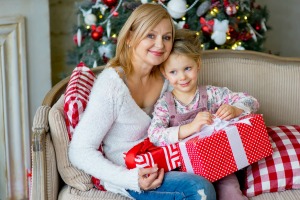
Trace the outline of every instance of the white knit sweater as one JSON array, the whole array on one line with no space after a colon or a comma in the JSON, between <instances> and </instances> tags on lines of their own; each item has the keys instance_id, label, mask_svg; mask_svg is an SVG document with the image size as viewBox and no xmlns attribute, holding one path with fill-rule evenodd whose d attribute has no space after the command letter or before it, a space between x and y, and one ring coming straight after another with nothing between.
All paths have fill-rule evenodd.
<instances>
[{"instance_id":1,"label":"white knit sweater","mask_svg":"<svg viewBox=\"0 0 300 200\"><path fill-rule=\"evenodd\" d=\"M69 158L73 165L91 175L100 179L106 190L128 196L126 189L134 190L139 192L140 190L138 183L138 169L128 170L125 165L123 154L135 145L143 140L147 135L147 130L152 119L136 104L124 82L113 68L106 68L99 76L95 82L91 92L87 107L78 125L75 130L72 140L69 147ZM97 150L102 141L104 146L105 157ZM161 96L165 91L170 89L167 81L165 81Z\"/></svg>"}]
</instances>

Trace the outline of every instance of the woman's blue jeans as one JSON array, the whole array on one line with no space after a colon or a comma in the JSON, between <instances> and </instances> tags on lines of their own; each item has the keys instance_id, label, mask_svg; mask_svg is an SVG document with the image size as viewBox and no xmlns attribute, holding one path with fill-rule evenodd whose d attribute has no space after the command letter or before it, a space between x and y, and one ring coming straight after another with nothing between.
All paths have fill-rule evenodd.
<instances>
[{"instance_id":1,"label":"woman's blue jeans","mask_svg":"<svg viewBox=\"0 0 300 200\"><path fill-rule=\"evenodd\" d=\"M138 200L159 200L157 199L169 200L216 200L216 195L215 190L213 184L206 179L200 176L194 174L176 171L171 171L166 173L165 172L164 180L162 184L158 189L152 190L144 191L140 193L131 190L127 190L132 197Z\"/></svg>"}]
</instances>

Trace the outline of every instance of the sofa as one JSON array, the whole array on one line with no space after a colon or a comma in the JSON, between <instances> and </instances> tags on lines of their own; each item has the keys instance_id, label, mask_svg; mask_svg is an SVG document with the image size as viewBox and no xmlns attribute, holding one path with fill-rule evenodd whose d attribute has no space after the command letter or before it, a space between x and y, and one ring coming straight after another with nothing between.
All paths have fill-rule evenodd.
<instances>
[{"instance_id":1,"label":"sofa","mask_svg":"<svg viewBox=\"0 0 300 200\"><path fill-rule=\"evenodd\" d=\"M234 91L241 91L249 93L258 99L260 103L260 108L258 113L262 114L267 127L276 127L280 125L300 125L300 58L289 58L251 51L215 50L205 50L202 56L202 67L199 77L200 84L220 86L225 86ZM90 176L72 166L68 160L67 149L69 142L64 116L64 104L63 95L67 86L70 77L67 77L52 87L37 110L33 119L32 132L32 180L30 196L31 200L54 200L58 199L67 200L91 200L114 199L126 199L125 197L105 191L101 191L93 187ZM295 186L282 189L282 191L271 190L248 198L252 200L293 200L300 199L299 181ZM96 74L101 73L103 66L91 69ZM299 176L299 166L298 171L290 176Z\"/></svg>"}]
</instances>

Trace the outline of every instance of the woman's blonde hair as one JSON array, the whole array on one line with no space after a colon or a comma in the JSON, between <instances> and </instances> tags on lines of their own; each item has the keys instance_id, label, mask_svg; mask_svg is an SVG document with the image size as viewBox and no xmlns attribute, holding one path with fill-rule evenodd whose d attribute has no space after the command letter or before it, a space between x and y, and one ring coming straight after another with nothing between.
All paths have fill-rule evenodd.
<instances>
[{"instance_id":1,"label":"woman's blonde hair","mask_svg":"<svg viewBox=\"0 0 300 200\"><path fill-rule=\"evenodd\" d=\"M143 4L136 8L131 14L120 31L117 44L116 50L115 57L110 60L109 65L115 67L122 66L126 74L130 74L132 70L132 48L138 45L143 38L145 38L148 33L157 25L164 19L169 19L173 29L172 32L172 39L174 39L175 32L175 28L171 17L167 11L161 5L157 4L153 4L147 3L148 4Z\"/></svg>"},{"instance_id":2,"label":"woman's blonde hair","mask_svg":"<svg viewBox=\"0 0 300 200\"><path fill-rule=\"evenodd\" d=\"M202 53L201 46L201 42L199 36L196 31L194 31L186 29L178 29L177 31L176 29L175 37L171 54L183 55L188 57L192 59L196 62L200 64L201 58L201 51Z\"/></svg>"}]
</instances>

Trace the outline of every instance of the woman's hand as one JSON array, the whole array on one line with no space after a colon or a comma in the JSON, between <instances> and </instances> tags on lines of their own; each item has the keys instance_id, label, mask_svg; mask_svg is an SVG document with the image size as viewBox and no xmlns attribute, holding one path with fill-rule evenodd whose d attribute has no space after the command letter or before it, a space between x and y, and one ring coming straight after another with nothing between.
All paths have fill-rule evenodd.
<instances>
[{"instance_id":1,"label":"woman's hand","mask_svg":"<svg viewBox=\"0 0 300 200\"><path fill-rule=\"evenodd\" d=\"M237 117L243 113L243 110L238 108L237 107L226 104L222 105L218 110L217 109L216 116L223 120L229 120L233 118Z\"/></svg>"},{"instance_id":2,"label":"woman's hand","mask_svg":"<svg viewBox=\"0 0 300 200\"><path fill-rule=\"evenodd\" d=\"M138 173L139 177L138 181L139 183L140 188L143 190L152 190L158 188L162 183L164 176L164 170L163 168L159 169L155 166L156 167L148 168L140 168Z\"/></svg>"},{"instance_id":3,"label":"woman's hand","mask_svg":"<svg viewBox=\"0 0 300 200\"><path fill-rule=\"evenodd\" d=\"M213 120L214 116L209 112L199 112L191 123L184 125L180 126L179 135L179 139L183 139L195 133L200 131L202 127L206 124L209 125L213 123Z\"/></svg>"}]
</instances>

